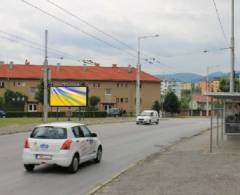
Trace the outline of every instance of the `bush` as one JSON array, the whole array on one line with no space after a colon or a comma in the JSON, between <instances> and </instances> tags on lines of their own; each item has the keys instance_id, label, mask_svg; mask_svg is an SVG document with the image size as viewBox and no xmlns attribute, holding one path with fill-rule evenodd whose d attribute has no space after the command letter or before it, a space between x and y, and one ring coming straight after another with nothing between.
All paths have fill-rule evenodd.
<instances>
[{"instance_id":1,"label":"bush","mask_svg":"<svg viewBox=\"0 0 240 195\"><path fill-rule=\"evenodd\" d=\"M88 111L84 112L72 112L72 117L90 118L97 117L106 117L107 115L107 113L105 112L97 112ZM7 112L6 117L10 118L21 117L42 117L43 115L43 113L41 112ZM49 111L48 116L53 118L60 117L58 118L66 117L66 112L50 112Z\"/></svg>"}]
</instances>

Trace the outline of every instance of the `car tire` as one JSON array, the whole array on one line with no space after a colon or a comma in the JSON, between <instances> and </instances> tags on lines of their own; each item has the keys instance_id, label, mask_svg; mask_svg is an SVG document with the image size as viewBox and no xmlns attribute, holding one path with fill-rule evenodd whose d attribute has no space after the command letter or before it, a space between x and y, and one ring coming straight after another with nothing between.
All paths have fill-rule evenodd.
<instances>
[{"instance_id":1,"label":"car tire","mask_svg":"<svg viewBox=\"0 0 240 195\"><path fill-rule=\"evenodd\" d=\"M31 164L24 164L24 167L27 172L32 172L34 169L35 165Z\"/></svg>"},{"instance_id":2,"label":"car tire","mask_svg":"<svg viewBox=\"0 0 240 195\"><path fill-rule=\"evenodd\" d=\"M102 147L98 147L98 149L95 160L94 159L95 163L100 163L102 158L102 150L103 152Z\"/></svg>"},{"instance_id":3,"label":"car tire","mask_svg":"<svg viewBox=\"0 0 240 195\"><path fill-rule=\"evenodd\" d=\"M159 124L159 120L158 121L157 119L156 124Z\"/></svg>"},{"instance_id":4,"label":"car tire","mask_svg":"<svg viewBox=\"0 0 240 195\"><path fill-rule=\"evenodd\" d=\"M79 156L76 154L75 154L69 167L68 166L68 171L71 173L76 173L78 171L79 163Z\"/></svg>"}]
</instances>

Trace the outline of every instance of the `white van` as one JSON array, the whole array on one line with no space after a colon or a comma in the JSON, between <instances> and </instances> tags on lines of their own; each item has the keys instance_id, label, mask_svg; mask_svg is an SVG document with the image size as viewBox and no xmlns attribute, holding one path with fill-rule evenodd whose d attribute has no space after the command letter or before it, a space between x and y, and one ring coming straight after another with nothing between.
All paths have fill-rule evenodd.
<instances>
[{"instance_id":1,"label":"white van","mask_svg":"<svg viewBox=\"0 0 240 195\"><path fill-rule=\"evenodd\" d=\"M136 120L136 124L150 124L154 123L157 124L159 123L159 119L158 112L154 110L145 110L138 116L137 116Z\"/></svg>"}]
</instances>

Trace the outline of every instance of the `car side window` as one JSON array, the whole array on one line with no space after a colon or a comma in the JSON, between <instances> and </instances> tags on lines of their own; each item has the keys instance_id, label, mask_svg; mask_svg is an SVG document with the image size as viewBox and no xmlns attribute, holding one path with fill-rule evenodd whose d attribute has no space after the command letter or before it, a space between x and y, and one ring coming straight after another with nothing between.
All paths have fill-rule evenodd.
<instances>
[{"instance_id":1,"label":"car side window","mask_svg":"<svg viewBox=\"0 0 240 195\"><path fill-rule=\"evenodd\" d=\"M79 126L74 127L72 129L73 133L76 138L84 137L84 134L82 130Z\"/></svg>"},{"instance_id":2,"label":"car side window","mask_svg":"<svg viewBox=\"0 0 240 195\"><path fill-rule=\"evenodd\" d=\"M79 127L75 126L77 127L73 127L72 130L73 133L76 138L79 138L80 136L79 131Z\"/></svg>"},{"instance_id":3,"label":"car side window","mask_svg":"<svg viewBox=\"0 0 240 195\"><path fill-rule=\"evenodd\" d=\"M151 112L151 116L153 116L153 112Z\"/></svg>"},{"instance_id":4,"label":"car side window","mask_svg":"<svg viewBox=\"0 0 240 195\"><path fill-rule=\"evenodd\" d=\"M91 132L89 130L86 126L81 126L81 129L84 135L84 137L91 137Z\"/></svg>"}]
</instances>

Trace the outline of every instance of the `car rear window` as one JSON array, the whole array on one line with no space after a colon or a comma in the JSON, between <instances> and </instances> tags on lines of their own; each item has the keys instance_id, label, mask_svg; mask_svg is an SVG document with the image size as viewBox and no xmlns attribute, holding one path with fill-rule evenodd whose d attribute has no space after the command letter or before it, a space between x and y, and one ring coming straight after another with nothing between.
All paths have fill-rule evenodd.
<instances>
[{"instance_id":1,"label":"car rear window","mask_svg":"<svg viewBox=\"0 0 240 195\"><path fill-rule=\"evenodd\" d=\"M30 138L45 139L66 139L67 137L67 132L66 128L57 127L51 126L45 126L41 127L37 127L35 128L34 129L31 134L30 137Z\"/></svg>"}]
</instances>

